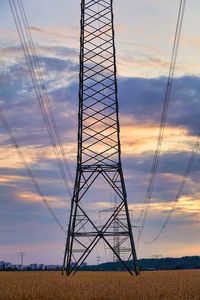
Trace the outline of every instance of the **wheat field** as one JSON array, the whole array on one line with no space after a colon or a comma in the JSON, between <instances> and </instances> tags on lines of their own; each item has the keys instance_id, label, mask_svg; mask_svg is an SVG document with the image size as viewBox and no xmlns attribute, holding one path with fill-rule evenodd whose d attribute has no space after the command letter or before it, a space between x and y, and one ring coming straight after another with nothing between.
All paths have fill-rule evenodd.
<instances>
[{"instance_id":1,"label":"wheat field","mask_svg":"<svg viewBox=\"0 0 200 300\"><path fill-rule=\"evenodd\" d=\"M41 300L46 299L51 300L59 300L63 299L70 300L94 300L98 299L105 300L143 300L170 299L191 300L193 299L200 300L200 270L194 270L190 271L165 271L143 272L137 277L132 277L128 274L123 272L79 272L76 276L70 277L63 276L58 272L0 272L0 300Z\"/></svg>"}]
</instances>

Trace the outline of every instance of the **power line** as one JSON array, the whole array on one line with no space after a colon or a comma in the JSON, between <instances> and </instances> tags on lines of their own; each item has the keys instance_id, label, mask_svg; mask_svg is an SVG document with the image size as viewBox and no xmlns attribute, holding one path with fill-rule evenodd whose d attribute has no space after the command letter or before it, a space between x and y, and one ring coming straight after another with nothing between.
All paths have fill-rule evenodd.
<instances>
[{"instance_id":1,"label":"power line","mask_svg":"<svg viewBox=\"0 0 200 300\"><path fill-rule=\"evenodd\" d=\"M31 35L30 28L26 15L24 7L22 0L18 0L18 2L22 17L24 21L25 28L27 32L27 35L29 38L30 43L32 51L34 55L34 59L38 70L39 78L40 82L42 86L43 92L44 90L45 99L47 103L53 125L62 155L66 165L67 171L71 181L73 182L73 177L68 163L66 157L61 138L59 132L54 116L50 100L46 89L44 80L42 74L38 59L35 48L33 40Z\"/></svg>"},{"instance_id":2,"label":"power line","mask_svg":"<svg viewBox=\"0 0 200 300\"><path fill-rule=\"evenodd\" d=\"M31 180L38 194L50 213L54 220L60 228L62 231L66 233L66 231L59 221L50 205L44 195L35 177L26 160L25 159L23 152L20 149L14 134L13 133L5 116L0 106L0 119L6 132L7 133L11 143L15 149L19 158L24 166L27 172L27 173Z\"/></svg>"},{"instance_id":3,"label":"power line","mask_svg":"<svg viewBox=\"0 0 200 300\"><path fill-rule=\"evenodd\" d=\"M55 120L49 97L48 96L39 63L36 53L35 47L33 41L29 27L28 21L26 15L22 0L17 0L18 6L18 11L14 0L9 0L14 19L20 39L22 47L24 51L25 56L34 85L39 101L41 109L50 137L55 152L56 149L56 157L58 157L58 163L65 181L65 185L66 185L69 196L72 197L72 196L67 180L65 173L63 172L63 168L59 157L57 155L58 155L56 142L58 142L60 149L62 155L66 164L67 171L71 181L73 181L73 177L70 170L69 166L67 162L63 146ZM38 87L37 76L38 74L40 86ZM54 214L54 218L58 224L59 222ZM47 202L46 204L48 209L51 211ZM43 96L41 93L40 87L42 87ZM30 51L32 55L33 59L31 61ZM20 16L21 15L22 23L21 25ZM56 140L54 138L54 132L55 133ZM14 3L12 7L11 1ZM25 41L27 37L28 43ZM37 72L35 72L34 67L35 67ZM29 44L30 50L29 50L28 46ZM47 107L47 112L45 111ZM23 25L24 27L24 32L23 29ZM46 114L49 113L49 116Z\"/></svg>"},{"instance_id":4,"label":"power line","mask_svg":"<svg viewBox=\"0 0 200 300\"><path fill-rule=\"evenodd\" d=\"M157 241L165 229L170 219L172 214L174 211L179 199L181 195L185 185L190 172L200 144L200 135L199 135L195 144L191 155L189 159L188 163L186 167L185 172L180 185L173 204L168 214L167 215L165 220L161 228L155 236L151 240L147 241L142 238L142 241L146 244L152 244Z\"/></svg>"},{"instance_id":5,"label":"power line","mask_svg":"<svg viewBox=\"0 0 200 300\"><path fill-rule=\"evenodd\" d=\"M31 35L23 4L21 0L17 0L18 6L18 10L14 0L9 0L10 5L13 17L17 30L21 44L33 84L42 114L44 122L48 132L49 136L56 158L63 180L66 187L67 192L70 198L72 197L71 189L70 189L64 167L66 166L68 174L72 181L72 176L70 172L69 167L67 163L64 150L58 130L55 120L50 102L45 86L41 71L35 49ZM65 165L63 164L60 154L64 157ZM21 20L19 19L21 14ZM57 145L58 142L59 148Z\"/></svg>"},{"instance_id":6,"label":"power line","mask_svg":"<svg viewBox=\"0 0 200 300\"><path fill-rule=\"evenodd\" d=\"M153 160L150 179L148 185L144 203L145 203L145 207L143 208L141 213L138 219L138 222L142 217L142 223L141 228L139 231L137 242L138 244L142 235L147 216L148 215L149 205L151 201L154 184L157 171L159 158L161 150L162 140L163 142L164 131L166 123L167 114L169 105L173 81L177 57L181 34L183 20L185 8L186 0L181 0L180 2L177 21L174 40L169 71L164 100L162 113L161 118L158 138L157 142L157 146L155 152L154 160Z\"/></svg>"}]
</instances>

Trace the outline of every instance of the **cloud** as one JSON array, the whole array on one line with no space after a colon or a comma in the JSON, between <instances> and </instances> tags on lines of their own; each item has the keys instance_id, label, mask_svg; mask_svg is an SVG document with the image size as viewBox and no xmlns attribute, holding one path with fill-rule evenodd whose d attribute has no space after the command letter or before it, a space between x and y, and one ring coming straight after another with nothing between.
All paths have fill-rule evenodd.
<instances>
[{"instance_id":1,"label":"cloud","mask_svg":"<svg viewBox=\"0 0 200 300\"><path fill-rule=\"evenodd\" d=\"M57 58L47 57L41 57L41 55L38 59L41 67L44 68L45 68L45 73L52 72L63 72L63 71L72 73L75 72L76 72L77 74L79 65L74 63L70 60L65 60Z\"/></svg>"},{"instance_id":2,"label":"cloud","mask_svg":"<svg viewBox=\"0 0 200 300\"><path fill-rule=\"evenodd\" d=\"M138 123L159 123L160 121L167 80L164 76L158 78L151 79L135 78L119 78L119 89L120 109L121 113L127 114L129 112ZM168 111L167 124L186 128L193 134L197 134L199 131L199 119L196 115L200 113L199 98L199 91L198 87L200 83L200 78L196 76L183 76L185 77L175 78L174 80L171 97L170 106Z\"/></svg>"},{"instance_id":3,"label":"cloud","mask_svg":"<svg viewBox=\"0 0 200 300\"><path fill-rule=\"evenodd\" d=\"M139 78L119 78L120 111L122 152L126 167L128 171L127 161L131 160L133 169L130 175L134 172L140 172L142 177L147 179L149 170L150 170L158 135L160 112L161 112L166 78L147 79ZM56 167L56 161L48 141L48 136L43 124L41 116L37 113L38 106L30 103L27 108L27 96L29 92L28 82L23 69L20 71L19 65L15 64L9 73L13 90L10 96L10 102L5 102L5 108L12 126L12 128L17 128L17 138L25 153L29 163L35 167L38 163L44 168L51 166ZM184 170L180 157L186 161L186 156L195 140L195 130L191 131L191 123L188 127L186 120L179 111L185 112L185 98L190 94L196 102L197 84L200 80L195 77L189 77L185 78L176 78L174 84L180 92L180 97L176 90L177 100L174 105L179 106L179 110L172 110L173 118L169 113L169 117L165 132L165 138L161 154L162 158L159 164L159 172L170 174L175 173L180 174ZM60 86L56 85L50 92L51 99L55 116L61 136L67 141L64 144L68 158L72 160L74 166L76 158L76 128L77 100L78 85L72 76L71 81ZM75 70L70 60L64 60L56 58L43 56L38 58L40 58L45 69L54 74L58 72L62 77L67 68L71 75ZM169 183L169 179L165 177L161 190ZM6 145L10 142L3 138L2 145ZM16 111L9 108L13 106L15 100ZM185 88L186 82L190 87L190 91ZM167 196L162 196L166 199L170 199L171 193ZM158 201L160 194L156 195L155 200ZM5 160L2 167L6 167L7 161ZM139 199L141 199L141 193L137 187L139 195ZM177 178L173 177L173 181L177 182ZM180 152L178 145L182 144ZM2 95L7 94L2 91ZM174 167L169 170L169 166ZM32 99L35 95L31 94ZM54 78L51 82L55 82Z\"/></svg>"},{"instance_id":4,"label":"cloud","mask_svg":"<svg viewBox=\"0 0 200 300\"><path fill-rule=\"evenodd\" d=\"M74 46L73 47L77 49L79 46L79 31L80 31L78 26L57 27L46 27L45 29L42 27L34 26L30 26L31 33L33 34L34 40L40 41L38 42L43 45L45 44L48 45L54 45L54 46L58 45L61 46L59 47L68 45L70 47Z\"/></svg>"},{"instance_id":5,"label":"cloud","mask_svg":"<svg viewBox=\"0 0 200 300\"><path fill-rule=\"evenodd\" d=\"M122 146L123 151L123 155L127 156L128 155L142 155L142 154L146 155L150 154L152 156L155 151L156 145L159 132L158 124L145 124L141 125L136 123L131 125L124 125L122 120L121 125L121 140L123 147ZM179 143L183 143L182 152L185 150L187 153L190 149L190 145L196 141L195 137L188 136L188 131L181 128L177 128L172 126L166 126L165 131L165 138L162 149L162 154L170 151L174 153L181 151L176 148Z\"/></svg>"},{"instance_id":6,"label":"cloud","mask_svg":"<svg viewBox=\"0 0 200 300\"><path fill-rule=\"evenodd\" d=\"M3 68L3 65L5 70L7 66L17 63L22 59L23 55L21 47L19 45L7 46L8 45L4 46L4 45L0 47L0 61Z\"/></svg>"},{"instance_id":7,"label":"cloud","mask_svg":"<svg viewBox=\"0 0 200 300\"><path fill-rule=\"evenodd\" d=\"M42 28L35 26L31 26L28 28L32 31L36 31L38 32L45 33L46 35L47 31Z\"/></svg>"},{"instance_id":8,"label":"cloud","mask_svg":"<svg viewBox=\"0 0 200 300\"><path fill-rule=\"evenodd\" d=\"M133 42L120 42L119 47L121 44L126 46L125 49L126 52L128 48L129 53L130 51L134 52L134 48L140 48L140 50L143 49L147 49L147 50L152 52L155 53L159 54L163 54L163 51L160 49L156 47L151 46L151 45L139 43Z\"/></svg>"},{"instance_id":9,"label":"cloud","mask_svg":"<svg viewBox=\"0 0 200 300\"><path fill-rule=\"evenodd\" d=\"M66 192L48 136L31 81L22 57L18 47L14 46L3 50L5 62L11 55L15 58L0 71L0 97L1 105L20 146L44 193L61 221L66 224L66 216L69 209L70 199ZM159 129L160 119L167 80L166 77L149 78L123 77L119 76L118 81L119 90L121 138L123 166L128 195L129 204L137 217L142 207L147 187ZM174 79L171 104L169 110L165 132L152 201L150 205L150 233L162 223L172 205L190 155L191 150L199 130L199 90L200 78L193 76L184 76ZM0 131L0 149L1 193L1 224L4 235L2 241L6 244L11 237L14 243L22 242L29 237L28 232L34 225L37 229L44 226L44 233L54 227L54 222L48 214L33 186L23 166L19 161L14 149L10 148L10 142L4 130ZM43 72L53 111L70 167L75 173L76 163L77 135L78 83L78 64L75 57L77 53L75 48L44 45L37 46L38 56ZM187 222L195 227L197 223L199 202L199 194L198 190L200 175L200 167L197 160L195 160L190 178L188 179L182 195L177 205L173 222L180 228ZM104 181L99 179L88 194L87 206L96 223L99 210L106 207L106 200L113 201L113 195L109 196ZM15 240L11 227L18 223L17 230L22 230L24 224L29 224ZM6 227L7 222L3 214L7 214L12 221L8 229ZM38 243L42 242L43 234L38 238ZM153 64L163 64L159 61L152 61ZM33 242L37 240L35 232ZM52 238L48 231L47 238ZM6 237L11 233L10 238Z\"/></svg>"},{"instance_id":10,"label":"cloud","mask_svg":"<svg viewBox=\"0 0 200 300\"><path fill-rule=\"evenodd\" d=\"M152 75L154 72L154 75L159 76L166 73L166 75L169 68L169 61L155 57L135 52L134 52L130 55L131 54L124 55L126 56L119 55L118 62L118 70L120 75L125 76L138 76L138 72L142 78L142 76L146 77L145 75L149 70L149 74L152 71ZM152 69L153 70L155 70L153 73Z\"/></svg>"},{"instance_id":11,"label":"cloud","mask_svg":"<svg viewBox=\"0 0 200 300\"><path fill-rule=\"evenodd\" d=\"M35 193L34 193L27 191L20 191L17 195L18 198L23 201L28 202L39 202L41 205L42 198L41 200L41 196ZM57 194L55 199L53 196L49 196L48 195L47 200L51 207L56 208L61 208L66 209L66 204L62 203L64 199L59 197Z\"/></svg>"},{"instance_id":12,"label":"cloud","mask_svg":"<svg viewBox=\"0 0 200 300\"><path fill-rule=\"evenodd\" d=\"M51 35L55 37L59 37L67 39L71 38L76 39L77 39L77 35L79 35L79 27L77 26L70 26L66 28L52 27L45 29L41 28L43 27L34 26L30 26L29 28L31 31L35 31L46 35ZM67 33L70 32L70 35Z\"/></svg>"}]
</instances>

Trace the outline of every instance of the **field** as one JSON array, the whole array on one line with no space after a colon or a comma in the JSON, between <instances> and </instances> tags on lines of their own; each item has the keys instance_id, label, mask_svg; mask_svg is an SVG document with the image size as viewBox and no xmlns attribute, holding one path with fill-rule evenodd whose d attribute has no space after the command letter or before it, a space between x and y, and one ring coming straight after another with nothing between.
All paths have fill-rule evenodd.
<instances>
[{"instance_id":1,"label":"field","mask_svg":"<svg viewBox=\"0 0 200 300\"><path fill-rule=\"evenodd\" d=\"M70 299L79 300L90 300L94 299L107 300L120 300L124 299L129 300L143 300L170 299L191 300L193 299L200 300L200 270L190 271L166 271L142 272L140 276L136 277L131 277L128 273L94 272L82 272L73 277L68 278L62 275L58 272L0 272L0 300L30 300L34 299L41 300L45 299L52 300Z\"/></svg>"}]
</instances>

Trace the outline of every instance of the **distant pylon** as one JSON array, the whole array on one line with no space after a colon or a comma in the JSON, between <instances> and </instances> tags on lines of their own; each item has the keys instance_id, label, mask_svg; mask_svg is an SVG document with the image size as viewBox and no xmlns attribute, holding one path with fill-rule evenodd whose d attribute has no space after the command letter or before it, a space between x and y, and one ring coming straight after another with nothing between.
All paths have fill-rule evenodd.
<instances>
[{"instance_id":1,"label":"distant pylon","mask_svg":"<svg viewBox=\"0 0 200 300\"><path fill-rule=\"evenodd\" d=\"M97 256L96 258L97 264L98 266L101 262L101 256Z\"/></svg>"},{"instance_id":2,"label":"distant pylon","mask_svg":"<svg viewBox=\"0 0 200 300\"><path fill-rule=\"evenodd\" d=\"M117 88L115 47L114 40L113 9L113 0L81 0L81 22L80 55L79 98L78 127L78 150L76 175L73 195L71 203L71 209L64 257L63 268L67 275L75 274L97 245L102 241L109 247L123 266L131 275L138 274L137 267L137 261L135 248L127 201L127 197L121 161ZM98 213L95 209L99 202L109 203L108 193L104 192L106 188L109 192L109 188L111 188L116 198L116 207L109 215L100 229L96 224ZM126 254L126 258L122 259L121 255L109 240L115 237L120 246L128 245L129 250ZM119 229L114 233L113 228L116 218L120 219Z\"/></svg>"},{"instance_id":3,"label":"distant pylon","mask_svg":"<svg viewBox=\"0 0 200 300\"><path fill-rule=\"evenodd\" d=\"M118 234L120 230L120 224L122 224L124 220L125 217L126 219L126 214L121 214L116 216L113 222L113 248L118 255L117 257L113 251L113 262L117 262L120 260L117 258L125 254L123 253L130 252L130 249L123 245L122 247L121 243L122 244ZM104 212L104 214L111 212L114 212L116 209L117 208L116 197L112 207L105 209L99 211L99 217L101 221L101 216ZM139 227L137 226L132 225L132 228L135 227ZM129 214L131 212L132 214L132 210L129 210ZM132 222L130 223L132 224Z\"/></svg>"},{"instance_id":4,"label":"distant pylon","mask_svg":"<svg viewBox=\"0 0 200 300\"><path fill-rule=\"evenodd\" d=\"M25 252L20 252L19 254L21 266L23 270L24 258L26 254Z\"/></svg>"},{"instance_id":5,"label":"distant pylon","mask_svg":"<svg viewBox=\"0 0 200 300\"><path fill-rule=\"evenodd\" d=\"M122 214L120 214L116 216L113 222L113 229L114 233L113 240L113 248L118 255L117 257L113 251L113 261L115 262L119 261L119 257L121 256L121 246L119 233L120 231L120 225L121 221L122 221L123 224L123 220L120 220L123 217ZM117 208L117 203L116 198L115 196L114 208L114 212Z\"/></svg>"}]
</instances>

